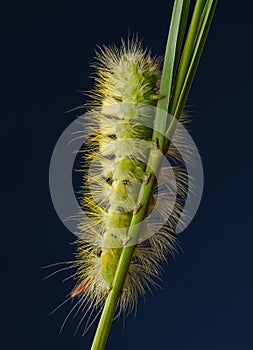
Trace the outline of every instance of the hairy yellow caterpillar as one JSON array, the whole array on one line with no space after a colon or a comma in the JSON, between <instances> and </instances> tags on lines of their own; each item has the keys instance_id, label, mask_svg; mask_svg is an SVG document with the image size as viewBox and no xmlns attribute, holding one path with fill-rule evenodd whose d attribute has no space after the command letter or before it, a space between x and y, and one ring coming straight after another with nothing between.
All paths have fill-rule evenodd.
<instances>
[{"instance_id":1,"label":"hairy yellow caterpillar","mask_svg":"<svg viewBox=\"0 0 253 350\"><path fill-rule=\"evenodd\" d=\"M82 191L77 237L76 259L70 267L76 268L74 275L76 284L68 299L77 300L64 322L75 312L86 310L78 325L77 330L89 311L88 325L93 312L102 313L92 345L92 350L104 350L113 319L123 312L130 313L137 303L138 295L143 295L152 285L156 285L161 269L161 264L166 258L168 252L174 253L178 246L175 234L179 233L189 224L199 205L203 187L203 171L200 158L195 145L187 131L182 125L182 113L204 46L218 0L196 1L189 28L186 25L191 2L182 0L175 0L171 20L162 72L160 73L160 60L151 56L150 52L143 50L138 40L129 40L120 47L103 47L98 54L95 66L97 74L93 91L89 94L91 98L88 111L83 117L83 137L84 153L82 163L83 178L81 187ZM64 219L63 200L71 209L77 202L70 189L73 159L69 158L67 168L62 166L66 159L62 157L62 145L72 126L66 129L58 141L52 156L50 167L50 188L52 198L59 216ZM65 188L59 184L58 177L66 184L67 196L62 196ZM197 195L194 199L192 188Z\"/></svg>"},{"instance_id":2,"label":"hairy yellow caterpillar","mask_svg":"<svg viewBox=\"0 0 253 350\"><path fill-rule=\"evenodd\" d=\"M157 148L156 140L152 140L154 115L151 108L155 107L158 100L163 97L159 95L160 71L160 59L152 58L148 50L143 50L138 39L122 43L121 48L111 47L103 47L98 54L96 65L95 89L90 93L91 99L85 121L85 129L91 135L87 142L83 158L83 177L81 206L76 255L74 265L77 269L75 276L77 283L71 294L72 298L79 298L78 304L89 309L101 309L111 288L115 272L123 246L130 244L127 232L132 218L139 210L137 199L141 183L149 181L150 174L146 170L147 158L150 151ZM158 179L146 213L147 218L152 214L156 218L162 218L166 224L161 227L153 220L151 229L144 225L132 259L119 302L119 314L124 311L130 312L136 304L139 294L144 294L151 284L156 285L156 280L161 271L160 263L165 260L169 250L172 254L177 248L177 240L173 234L176 226L181 221L182 204L189 189L187 174L184 169L182 157L172 143L166 156L172 163L161 168L160 177L164 186L160 186ZM183 143L181 130L175 132L173 142Z\"/></svg>"}]
</instances>

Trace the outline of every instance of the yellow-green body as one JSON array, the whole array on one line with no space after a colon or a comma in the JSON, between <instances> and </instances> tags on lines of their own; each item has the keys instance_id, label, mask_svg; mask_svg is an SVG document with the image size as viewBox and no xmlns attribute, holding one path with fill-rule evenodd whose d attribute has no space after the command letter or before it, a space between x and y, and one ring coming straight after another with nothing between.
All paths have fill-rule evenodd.
<instances>
[{"instance_id":1,"label":"yellow-green body","mask_svg":"<svg viewBox=\"0 0 253 350\"><path fill-rule=\"evenodd\" d=\"M107 106L109 98L111 104L114 97L116 103L126 104L127 108L122 107L115 130L114 139L116 139L114 151L114 164L112 172L112 178L108 213L106 216L106 230L103 237L103 243L101 259L101 267L102 275L110 287L111 286L121 252L122 248L114 247L115 244L122 247L127 239L127 232L131 221L133 210L137 204L136 202L140 185L144 178L145 172L146 164L140 161L135 159L134 154L130 154L126 151L129 141L133 148L133 153L135 148L135 140L144 140L151 143L152 129L141 124L141 116L136 108L137 103L142 104L155 105L157 100L157 91L160 76L157 63L150 59L144 61L143 56L134 52L125 52L119 59L114 68L102 82L103 88L103 93L106 97L102 104L102 111ZM113 81L116 74L121 77L120 81L115 81L114 92L111 84L110 89L105 89L108 80ZM129 201L133 207L129 210ZM143 149L143 153L148 152L148 149ZM117 228L121 229L118 233ZM147 148L145 144L143 147Z\"/></svg>"}]
</instances>

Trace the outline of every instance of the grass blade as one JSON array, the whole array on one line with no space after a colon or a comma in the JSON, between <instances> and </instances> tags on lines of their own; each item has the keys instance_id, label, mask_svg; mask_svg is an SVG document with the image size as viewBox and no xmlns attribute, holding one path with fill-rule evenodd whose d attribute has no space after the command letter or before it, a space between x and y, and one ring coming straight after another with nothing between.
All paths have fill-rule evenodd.
<instances>
[{"instance_id":1,"label":"grass blade","mask_svg":"<svg viewBox=\"0 0 253 350\"><path fill-rule=\"evenodd\" d=\"M178 68L180 60L181 51L186 29L187 22L189 11L190 4L190 0L186 0L183 5L181 18L178 36L177 47L175 56L175 60L173 78L173 82L175 79Z\"/></svg>"},{"instance_id":2,"label":"grass blade","mask_svg":"<svg viewBox=\"0 0 253 350\"><path fill-rule=\"evenodd\" d=\"M219 0L207 0L205 8L203 10L203 18L199 27L198 28L198 34L195 40L196 44L195 44L193 52L192 57L189 57L189 67L182 86L181 91L180 89L178 100L174 104L172 103L169 109L169 113L170 113L178 119L181 114L184 106L192 83L194 77L202 54L206 39L208 35L210 27L214 14L218 1Z\"/></svg>"},{"instance_id":3,"label":"grass blade","mask_svg":"<svg viewBox=\"0 0 253 350\"><path fill-rule=\"evenodd\" d=\"M184 48L177 77L176 78L176 84L174 88L173 95L168 112L173 115L172 111L174 110L178 99L182 89L188 69L190 64L189 59L192 55L197 35L199 28L199 24L201 17L202 12L205 6L206 0L197 0L192 17Z\"/></svg>"},{"instance_id":4,"label":"grass blade","mask_svg":"<svg viewBox=\"0 0 253 350\"><path fill-rule=\"evenodd\" d=\"M179 53L180 53L186 25L189 7L189 1L180 0L176 0L174 4L170 27L168 37L166 48L161 80L160 86L160 90L159 95L163 96L158 101L156 114L154 123L153 140L157 140L157 144L159 149L163 152L166 141L163 135L164 135L168 126L167 113L164 113L165 110L167 112L171 96L172 89L173 85L173 79L175 75L176 70L179 59Z\"/></svg>"}]
</instances>

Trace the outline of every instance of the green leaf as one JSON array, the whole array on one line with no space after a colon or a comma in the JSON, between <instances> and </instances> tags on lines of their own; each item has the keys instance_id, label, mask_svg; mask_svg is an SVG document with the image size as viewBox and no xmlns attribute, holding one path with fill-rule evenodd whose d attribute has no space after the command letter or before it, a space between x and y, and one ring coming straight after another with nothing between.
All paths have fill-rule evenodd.
<instances>
[{"instance_id":1,"label":"green leaf","mask_svg":"<svg viewBox=\"0 0 253 350\"><path fill-rule=\"evenodd\" d=\"M195 41L197 36L201 15L205 5L206 0L197 0L192 17L184 48L180 63L178 74L176 78L176 83L174 89L173 94L168 111L172 116L174 109L182 89L183 84L187 73L194 48Z\"/></svg>"},{"instance_id":2,"label":"green leaf","mask_svg":"<svg viewBox=\"0 0 253 350\"><path fill-rule=\"evenodd\" d=\"M183 5L181 18L180 23L179 31L178 35L177 46L175 57L174 71L173 76L173 82L174 82L178 68L179 63L181 54L183 41L184 39L187 22L189 10L190 2L190 0L186 0Z\"/></svg>"},{"instance_id":3,"label":"green leaf","mask_svg":"<svg viewBox=\"0 0 253 350\"><path fill-rule=\"evenodd\" d=\"M179 95L176 103L172 103L170 107L169 111L175 118L179 118L181 114L183 109L194 77L202 54L206 39L208 35L210 27L218 0L207 0L204 8L202 14L201 22L198 26L198 30L196 31L197 35L195 39L195 44L192 51L192 55L188 57L187 66L188 64L188 69L186 72L184 80L182 83L182 87L179 91Z\"/></svg>"},{"instance_id":4,"label":"green leaf","mask_svg":"<svg viewBox=\"0 0 253 350\"><path fill-rule=\"evenodd\" d=\"M183 7L185 0L176 0L174 4L170 27L168 37L165 54L161 80L160 87L160 95L164 97L158 101L157 107L163 109L161 110L167 111L170 97L173 79L174 64L177 50L178 37L180 26L181 16Z\"/></svg>"},{"instance_id":5,"label":"green leaf","mask_svg":"<svg viewBox=\"0 0 253 350\"><path fill-rule=\"evenodd\" d=\"M173 79L175 74L176 68L179 58L179 52L181 51L181 47L187 20L189 5L189 1L181 0L175 0L170 25L164 60L159 94L163 97L158 101L156 114L154 123L153 140L157 140L158 147L163 153L164 149L164 145L166 142L164 136L168 126L167 112L171 95L173 83Z\"/></svg>"}]
</instances>

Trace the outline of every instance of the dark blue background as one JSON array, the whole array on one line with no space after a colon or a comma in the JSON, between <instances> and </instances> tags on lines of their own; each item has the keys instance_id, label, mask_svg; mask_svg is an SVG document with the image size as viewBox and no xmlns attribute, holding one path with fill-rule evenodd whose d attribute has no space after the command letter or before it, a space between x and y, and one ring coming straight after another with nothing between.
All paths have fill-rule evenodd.
<instances>
[{"instance_id":1,"label":"dark blue background","mask_svg":"<svg viewBox=\"0 0 253 350\"><path fill-rule=\"evenodd\" d=\"M94 332L94 327L84 338L72 335L78 320L70 320L62 334L57 334L69 307L64 307L51 317L47 317L48 313L63 300L73 285L72 281L60 283L67 273L45 281L41 280L50 272L39 268L50 263L72 259L74 237L59 220L51 202L48 187L48 170L51 153L58 138L67 125L75 118L75 114L63 114L67 110L83 103L86 99L76 90L89 90L92 85L90 64L93 60L95 44L119 43L121 35L126 37L129 29L132 33L137 32L154 54L163 54L172 1L159 0L152 2L130 0L126 2L111 1L11 2L2 7L3 36L1 46L6 47L1 54L1 86L2 90L1 117L2 164L1 173L5 177L2 181L2 257L1 282L3 295L1 309L3 323L1 341L4 349L88 349ZM205 176L204 196L198 212L192 223L182 235L180 240L183 251L166 265L161 284L162 288L139 303L137 316L126 318L124 335L122 335L122 320L113 326L107 349L151 349L155 348L177 350L253 350L252 321L253 304L252 257L253 236L250 222L252 215L252 107L252 41L251 8L236 2L220 1L209 38L187 104L193 120L191 127L193 137L199 148L203 161Z\"/></svg>"}]
</instances>

